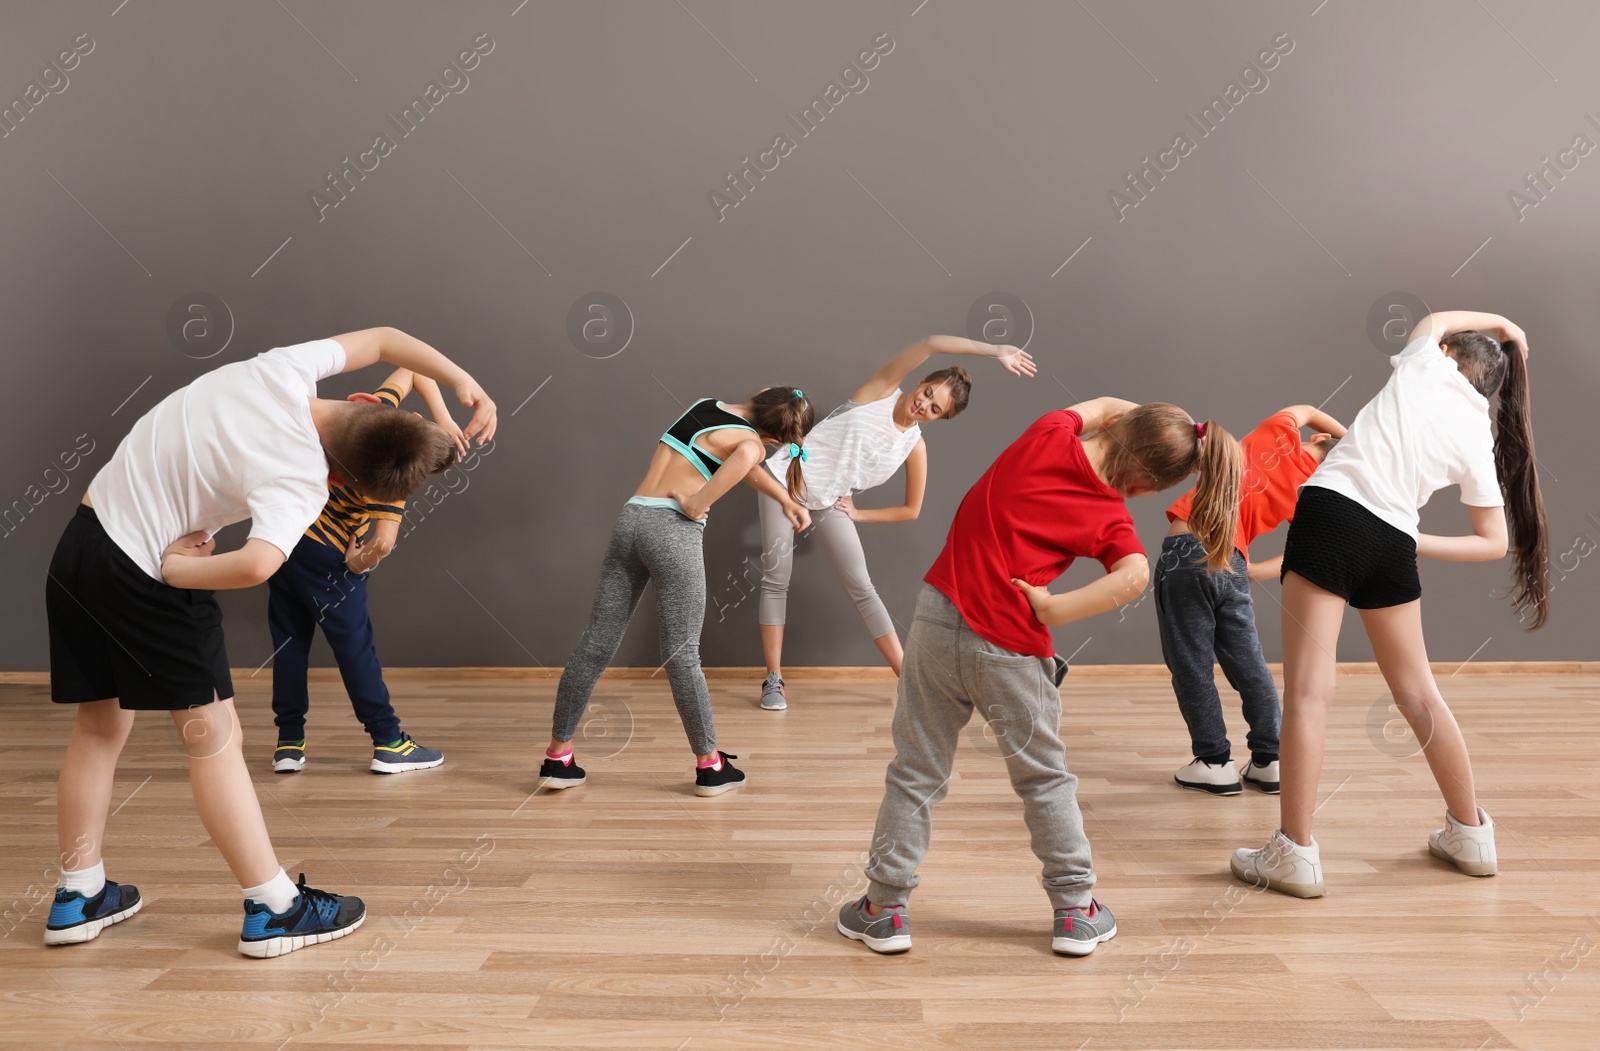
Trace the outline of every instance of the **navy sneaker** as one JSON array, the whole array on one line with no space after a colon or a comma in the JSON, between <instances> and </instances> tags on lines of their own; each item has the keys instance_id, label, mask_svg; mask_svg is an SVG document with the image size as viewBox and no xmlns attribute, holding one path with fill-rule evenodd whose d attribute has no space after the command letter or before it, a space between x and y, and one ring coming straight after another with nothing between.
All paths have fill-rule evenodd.
<instances>
[{"instance_id":1,"label":"navy sneaker","mask_svg":"<svg viewBox=\"0 0 1600 1051\"><path fill-rule=\"evenodd\" d=\"M375 745L370 770L375 773L383 774L398 773L439 767L444 759L441 752L425 747L414 741L408 733L402 732L400 739L389 745Z\"/></svg>"},{"instance_id":2,"label":"navy sneaker","mask_svg":"<svg viewBox=\"0 0 1600 1051\"><path fill-rule=\"evenodd\" d=\"M104 928L134 915L142 906L142 900L136 886L118 884L108 880L100 892L92 897L58 888L48 917L44 938L46 946L87 942L97 937Z\"/></svg>"},{"instance_id":3,"label":"navy sneaker","mask_svg":"<svg viewBox=\"0 0 1600 1051\"><path fill-rule=\"evenodd\" d=\"M245 917L238 949L244 955L256 958L278 957L305 947L342 938L360 927L365 918L365 905L359 897L338 895L308 887L301 872L298 885L299 893L285 912L276 914L266 904L245 900Z\"/></svg>"},{"instance_id":4,"label":"navy sneaker","mask_svg":"<svg viewBox=\"0 0 1600 1051\"><path fill-rule=\"evenodd\" d=\"M273 773L284 774L298 772L304 769L306 761L305 739L295 741L279 740L276 746L273 758Z\"/></svg>"},{"instance_id":5,"label":"navy sneaker","mask_svg":"<svg viewBox=\"0 0 1600 1051\"><path fill-rule=\"evenodd\" d=\"M719 765L715 767L697 767L693 792L699 796L715 796L738 788L745 783L746 775L735 768L729 760L737 758L735 755L719 752Z\"/></svg>"}]
</instances>

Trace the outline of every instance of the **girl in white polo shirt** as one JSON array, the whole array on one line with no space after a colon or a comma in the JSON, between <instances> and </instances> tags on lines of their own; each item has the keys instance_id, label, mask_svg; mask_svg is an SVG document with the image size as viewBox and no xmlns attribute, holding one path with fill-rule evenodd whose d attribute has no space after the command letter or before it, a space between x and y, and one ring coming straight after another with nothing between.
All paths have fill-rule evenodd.
<instances>
[{"instance_id":1,"label":"girl in white polo shirt","mask_svg":"<svg viewBox=\"0 0 1600 1051\"><path fill-rule=\"evenodd\" d=\"M892 620L872 584L855 523L913 521L919 516L925 489L928 459L920 424L954 418L967 405L972 379L959 365L930 373L908 392L899 386L934 353L990 356L1015 375L1030 377L1037 371L1030 355L1015 346L983 343L959 337L931 336L898 353L810 433L801 456L805 462L805 506L810 510L814 529L809 533L826 554L884 659L899 675L903 654ZM761 706L769 711L786 708L781 662L788 591L792 574L795 534L777 501L761 495L759 505L763 536L762 579L759 618L767 675L762 687ZM906 493L903 505L877 509L856 508L852 494L886 483L904 463L906 470ZM781 481L795 452L782 446L766 463L770 471Z\"/></svg>"},{"instance_id":2,"label":"girl in white polo shirt","mask_svg":"<svg viewBox=\"0 0 1600 1051\"><path fill-rule=\"evenodd\" d=\"M1489 561L1514 553L1513 608L1541 627L1547 616L1546 526L1533 455L1525 335L1519 327L1497 315L1452 310L1421 319L1405 349L1390 361L1395 372L1300 491L1283 558L1284 693L1281 744L1281 827L1261 850L1235 850L1231 870L1243 881L1300 897L1318 897L1324 892L1319 849L1311 834L1327 711L1334 694L1336 645L1346 604L1359 610L1385 682L1420 743L1447 805L1444 828L1431 833L1429 853L1471 876L1494 876L1497 867L1492 820L1478 805L1465 741L1432 676L1422 630L1417 556L1454 561ZM1419 533L1418 512L1434 492L1457 484L1471 517L1473 535L1445 537ZM1489 398L1497 396L1496 427L1491 431Z\"/></svg>"}]
</instances>

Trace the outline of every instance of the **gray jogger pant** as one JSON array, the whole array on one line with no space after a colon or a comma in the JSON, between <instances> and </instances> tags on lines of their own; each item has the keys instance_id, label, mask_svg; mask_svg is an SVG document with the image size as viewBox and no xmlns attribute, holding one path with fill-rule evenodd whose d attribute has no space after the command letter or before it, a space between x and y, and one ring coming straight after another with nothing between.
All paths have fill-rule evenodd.
<instances>
[{"instance_id":1,"label":"gray jogger pant","mask_svg":"<svg viewBox=\"0 0 1600 1051\"><path fill-rule=\"evenodd\" d=\"M957 744L976 707L995 735L989 750L1003 757L1015 792L1021 799L1034 853L1042 861L1043 884L1054 909L1089 906L1095 881L1089 847L1076 797L1077 778L1068 772L1058 731L1061 714L1059 684L1067 666L1059 657L1035 658L1007 651L972 632L948 597L928 584L920 593L908 639L892 730L897 753L886 773L886 791L877 819L871 859L866 871L870 901L885 908L905 904L919 880L916 870L930 846L931 808L945 796Z\"/></svg>"},{"instance_id":2,"label":"gray jogger pant","mask_svg":"<svg viewBox=\"0 0 1600 1051\"><path fill-rule=\"evenodd\" d=\"M654 583L658 613L661 655L676 707L691 747L698 756L715 752L716 740L708 688L700 666L699 642L705 614L706 586L702 538L705 526L668 507L650 507L630 503L625 505L615 525L602 566L588 627L565 667L557 690L551 736L560 741L573 740L595 685L615 654L647 583Z\"/></svg>"},{"instance_id":3,"label":"gray jogger pant","mask_svg":"<svg viewBox=\"0 0 1600 1051\"><path fill-rule=\"evenodd\" d=\"M870 637L875 639L894 633L894 624L870 577L860 539L853 521L840 511L830 508L811 511L813 526L809 535L823 550L859 614ZM761 494L758 503L763 540L761 593L758 618L762 625L783 625L786 620L786 602L792 574L796 534L777 501Z\"/></svg>"}]
</instances>

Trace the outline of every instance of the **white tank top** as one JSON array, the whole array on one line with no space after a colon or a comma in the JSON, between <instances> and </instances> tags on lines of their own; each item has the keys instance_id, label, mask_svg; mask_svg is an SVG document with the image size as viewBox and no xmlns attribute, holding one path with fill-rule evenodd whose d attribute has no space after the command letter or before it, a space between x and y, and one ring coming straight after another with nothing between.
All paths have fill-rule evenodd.
<instances>
[{"instance_id":1,"label":"white tank top","mask_svg":"<svg viewBox=\"0 0 1600 1051\"><path fill-rule=\"evenodd\" d=\"M910 455L920 438L920 427L914 424L902 432L893 420L894 407L902 392L896 389L881 399L865 404L846 402L813 428L804 443L809 457L802 463L806 490L802 503L811 510L831 508L838 498L881 485L893 476ZM791 457L785 444L765 462L779 483L785 483Z\"/></svg>"}]
</instances>

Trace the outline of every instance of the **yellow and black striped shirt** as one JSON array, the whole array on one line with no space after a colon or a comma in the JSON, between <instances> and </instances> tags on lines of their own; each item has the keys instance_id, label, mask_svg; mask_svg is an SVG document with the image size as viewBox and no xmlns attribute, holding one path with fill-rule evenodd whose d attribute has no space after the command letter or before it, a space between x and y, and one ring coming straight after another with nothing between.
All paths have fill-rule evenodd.
<instances>
[{"instance_id":1,"label":"yellow and black striped shirt","mask_svg":"<svg viewBox=\"0 0 1600 1051\"><path fill-rule=\"evenodd\" d=\"M343 552L348 548L352 534L359 535L366 531L369 522L379 520L399 521L403 519L404 507L403 503L383 503L370 501L351 485L336 484L330 477L328 502L315 522L306 531L304 535ZM402 393L394 387L386 385L374 392L375 396L386 405L398 407L403 397Z\"/></svg>"}]
</instances>

